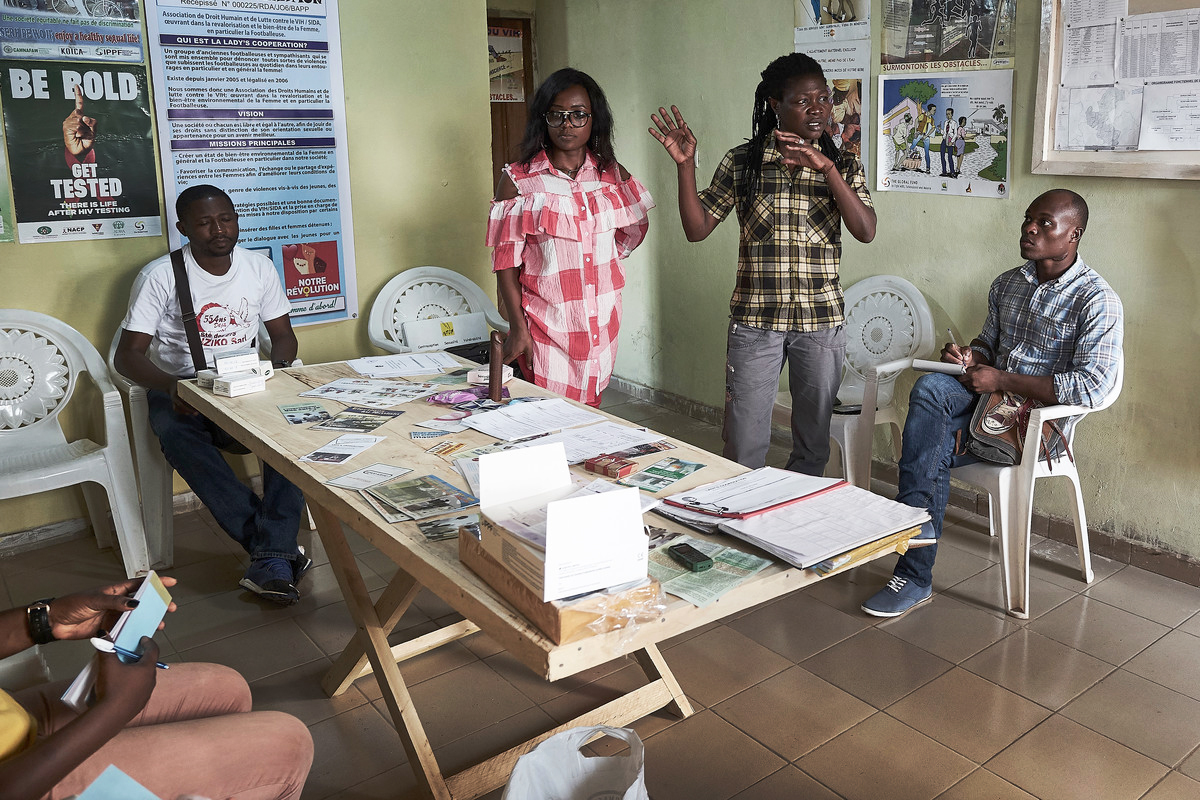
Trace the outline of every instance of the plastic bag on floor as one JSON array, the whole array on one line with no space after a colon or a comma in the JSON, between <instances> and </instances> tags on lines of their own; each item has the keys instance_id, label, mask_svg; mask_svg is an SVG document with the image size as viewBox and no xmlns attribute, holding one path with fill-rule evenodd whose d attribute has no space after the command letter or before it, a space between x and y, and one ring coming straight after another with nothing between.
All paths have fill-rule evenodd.
<instances>
[{"instance_id":1,"label":"plastic bag on floor","mask_svg":"<svg viewBox=\"0 0 1200 800\"><path fill-rule=\"evenodd\" d=\"M602 726L573 728L550 737L518 760L503 795L503 800L649 800L644 781L644 748L640 737L631 729ZM597 734L603 734L628 743L629 754L609 757L587 757L579 749Z\"/></svg>"}]
</instances>

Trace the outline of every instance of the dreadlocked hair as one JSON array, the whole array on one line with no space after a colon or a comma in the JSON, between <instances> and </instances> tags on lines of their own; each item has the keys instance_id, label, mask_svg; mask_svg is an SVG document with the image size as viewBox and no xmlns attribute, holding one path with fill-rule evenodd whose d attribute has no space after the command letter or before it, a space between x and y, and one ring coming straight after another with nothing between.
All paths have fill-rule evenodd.
<instances>
[{"instance_id":1,"label":"dreadlocked hair","mask_svg":"<svg viewBox=\"0 0 1200 800\"><path fill-rule=\"evenodd\" d=\"M592 116L592 127L587 146L597 160L600 171L615 167L616 159L612 142L614 127L613 115L603 91L592 77L581 71L565 67L553 73L545 79L535 92L529 104L528 120L522 141L519 146L518 162L527 167L534 157L550 146L549 132L544 117L557 95L573 86L581 86L589 96Z\"/></svg>"},{"instance_id":2,"label":"dreadlocked hair","mask_svg":"<svg viewBox=\"0 0 1200 800\"><path fill-rule=\"evenodd\" d=\"M818 62L803 53L790 53L774 60L760 74L761 80L756 89L752 119L752 135L749 141L745 177L746 194L741 198L741 209L743 214L748 213L751 201L760 186L763 157L766 142L778 125L778 119L769 102L769 97L780 101L787 83L796 78L816 76L825 81L823 70ZM826 131L821 134L818 143L822 153L836 164L840 164L841 156L830 134Z\"/></svg>"}]
</instances>

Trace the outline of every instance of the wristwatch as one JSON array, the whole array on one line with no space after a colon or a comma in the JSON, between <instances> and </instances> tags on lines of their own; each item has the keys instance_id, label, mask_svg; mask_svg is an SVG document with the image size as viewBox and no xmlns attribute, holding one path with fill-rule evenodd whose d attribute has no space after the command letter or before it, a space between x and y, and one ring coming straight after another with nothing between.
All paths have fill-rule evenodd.
<instances>
[{"instance_id":1,"label":"wristwatch","mask_svg":"<svg viewBox=\"0 0 1200 800\"><path fill-rule=\"evenodd\" d=\"M34 644L40 645L55 641L49 616L50 604L54 599L54 597L38 600L26 608L28 631Z\"/></svg>"}]
</instances>

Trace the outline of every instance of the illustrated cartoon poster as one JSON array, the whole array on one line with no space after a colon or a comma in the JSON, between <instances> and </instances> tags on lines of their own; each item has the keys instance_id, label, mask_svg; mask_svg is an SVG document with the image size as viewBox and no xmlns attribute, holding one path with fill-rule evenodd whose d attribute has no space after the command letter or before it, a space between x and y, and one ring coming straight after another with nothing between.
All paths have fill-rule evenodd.
<instances>
[{"instance_id":1,"label":"illustrated cartoon poster","mask_svg":"<svg viewBox=\"0 0 1200 800\"><path fill-rule=\"evenodd\" d=\"M490 81L490 102L525 102L523 53L523 34L520 28L500 26L488 26L489 75Z\"/></svg>"},{"instance_id":2,"label":"illustrated cartoon poster","mask_svg":"<svg viewBox=\"0 0 1200 800\"><path fill-rule=\"evenodd\" d=\"M820 64L832 92L833 108L831 123L832 134L836 145L844 152L849 152L857 156L866 168L870 163L869 149L872 107L870 101L871 86L869 81L871 46L870 40L852 40L841 42L816 44L796 42L796 51L806 53Z\"/></svg>"},{"instance_id":3,"label":"illustrated cartoon poster","mask_svg":"<svg viewBox=\"0 0 1200 800\"><path fill-rule=\"evenodd\" d=\"M1016 0L884 0L881 52L881 72L907 72L992 69L1012 66L1016 50L1015 35ZM1036 41L1029 46L1036 48Z\"/></svg>"},{"instance_id":4,"label":"illustrated cartoon poster","mask_svg":"<svg viewBox=\"0 0 1200 800\"><path fill-rule=\"evenodd\" d=\"M240 244L270 257L284 283L294 326L356 318L358 313L345 107L340 52L340 32L336 0L225 2L219 14L198 9L194 0L147 0L147 16L165 194L173 200L187 186L208 183L228 192L239 214ZM182 243L173 225L169 231L173 248Z\"/></svg>"},{"instance_id":5,"label":"illustrated cartoon poster","mask_svg":"<svg viewBox=\"0 0 1200 800\"><path fill-rule=\"evenodd\" d=\"M985 71L896 76L880 76L876 183L879 190L903 191L1004 199L1010 195L1009 110L1012 106L1012 70L991 70Z\"/></svg>"},{"instance_id":6,"label":"illustrated cartoon poster","mask_svg":"<svg viewBox=\"0 0 1200 800\"><path fill-rule=\"evenodd\" d=\"M140 65L6 61L0 63L0 86L17 232L20 242L52 242L161 235L161 222L152 138L151 113L145 68Z\"/></svg>"}]
</instances>

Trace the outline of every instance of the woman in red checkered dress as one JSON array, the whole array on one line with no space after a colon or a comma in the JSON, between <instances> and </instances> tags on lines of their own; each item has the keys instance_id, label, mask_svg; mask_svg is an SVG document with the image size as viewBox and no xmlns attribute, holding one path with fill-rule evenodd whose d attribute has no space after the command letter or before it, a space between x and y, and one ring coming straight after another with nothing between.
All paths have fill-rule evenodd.
<instances>
[{"instance_id":1,"label":"woman in red checkered dress","mask_svg":"<svg viewBox=\"0 0 1200 800\"><path fill-rule=\"evenodd\" d=\"M532 370L535 383L567 397L597 406L613 371L621 313L621 290L625 283L622 261L644 240L648 227L647 213L654 204L649 192L616 161L612 146L613 117L603 92L591 77L575 69L562 69L549 76L534 95L519 160L506 166L491 210L487 233L500 296L508 312L511 326L503 355L506 364L521 357Z\"/></svg>"}]
</instances>

